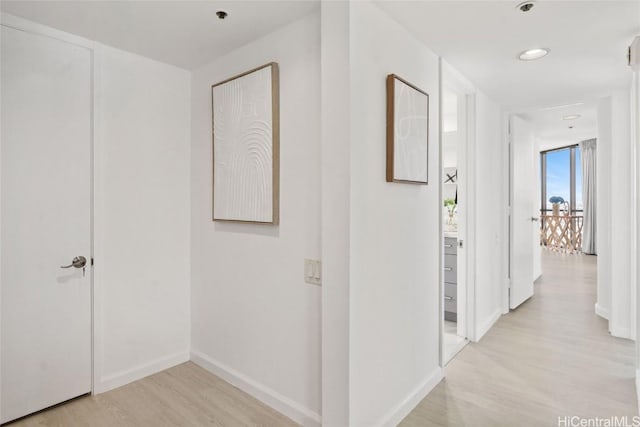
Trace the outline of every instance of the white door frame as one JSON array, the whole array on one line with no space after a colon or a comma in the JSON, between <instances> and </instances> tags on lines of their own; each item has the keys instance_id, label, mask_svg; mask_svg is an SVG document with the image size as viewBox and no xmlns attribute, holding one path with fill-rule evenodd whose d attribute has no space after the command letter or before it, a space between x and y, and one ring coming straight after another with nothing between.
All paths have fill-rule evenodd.
<instances>
[{"instance_id":1,"label":"white door frame","mask_svg":"<svg viewBox=\"0 0 640 427\"><path fill-rule=\"evenodd\" d=\"M631 99L631 113L632 135L631 143L633 150L635 177L635 184L634 193L636 200L634 208L636 213L631 217L635 219L634 241L635 253L635 257L632 261L636 265L631 286L633 298L632 299L632 311L634 315L632 319L632 336L636 338L636 372L635 379L638 401L640 404L640 339L636 336L640 330L640 314L638 311L640 307L640 275L640 168L640 120L638 116L640 113L640 62L640 38L636 37L633 42L631 47L636 62L632 64L633 76Z\"/></svg>"},{"instance_id":2,"label":"white door frame","mask_svg":"<svg viewBox=\"0 0 640 427\"><path fill-rule=\"evenodd\" d=\"M101 48L99 44L93 41L26 20L6 13L0 13L0 25L29 33L51 38L88 49L91 57L91 78L92 82L91 93L92 102L91 121L92 132L90 144L92 162L90 166L92 183L91 206L91 260L102 260L103 235L103 216L104 194L101 170L102 150L103 145L99 138L100 121L101 71ZM92 384L91 389L92 395L101 392L100 377L102 365L102 319L100 315L102 311L101 286L101 267L99 263L91 270L91 293L92 307L91 311L92 325ZM0 371L0 382L2 377Z\"/></svg>"},{"instance_id":3,"label":"white door frame","mask_svg":"<svg viewBox=\"0 0 640 427\"><path fill-rule=\"evenodd\" d=\"M443 173L442 158L443 136L443 93L445 88L456 92L460 98L464 96L466 117L464 125L465 135L465 140L461 147L465 158L465 170L462 175L464 182L460 183L465 191L465 211L459 221L464 223L465 233L463 244L465 253L463 285L465 289L466 308L464 314L466 342L475 341L477 337L475 311L476 306L475 287L475 240L476 218L475 211L476 207L475 198L475 167L476 113L475 105L476 93L474 86L440 57L439 101L440 114L438 191L439 195L439 239L440 243L439 258L439 317L440 329L439 333L440 359L440 366L444 369L446 362L444 352L444 279L443 275L444 267L444 228L442 210L442 200L443 188L442 177Z\"/></svg>"},{"instance_id":4,"label":"white door frame","mask_svg":"<svg viewBox=\"0 0 640 427\"><path fill-rule=\"evenodd\" d=\"M513 167L511 159L510 122L511 112L504 112L502 115L502 141L504 149L502 162L506 167L506 179L501 193L506 196L503 201L505 219L504 222L503 235L507 237L503 246L502 260L507 262L503 271L504 282L501 288L501 302L502 314L507 314L510 310L510 302L509 293L511 278L511 201L512 169Z\"/></svg>"}]
</instances>

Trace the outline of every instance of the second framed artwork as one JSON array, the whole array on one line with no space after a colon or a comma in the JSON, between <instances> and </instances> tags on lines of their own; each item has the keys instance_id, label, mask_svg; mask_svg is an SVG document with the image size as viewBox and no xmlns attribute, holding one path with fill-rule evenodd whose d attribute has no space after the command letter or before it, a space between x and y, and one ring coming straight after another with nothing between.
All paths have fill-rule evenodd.
<instances>
[{"instance_id":1,"label":"second framed artwork","mask_svg":"<svg viewBox=\"0 0 640 427\"><path fill-rule=\"evenodd\" d=\"M389 74L386 81L387 101L387 151L386 182L392 182L428 185L428 172L429 125L428 121L429 111L429 94L394 74Z\"/></svg>"},{"instance_id":2,"label":"second framed artwork","mask_svg":"<svg viewBox=\"0 0 640 427\"><path fill-rule=\"evenodd\" d=\"M279 221L279 71L277 63L270 63L212 85L213 169L213 220L277 225Z\"/></svg>"}]
</instances>

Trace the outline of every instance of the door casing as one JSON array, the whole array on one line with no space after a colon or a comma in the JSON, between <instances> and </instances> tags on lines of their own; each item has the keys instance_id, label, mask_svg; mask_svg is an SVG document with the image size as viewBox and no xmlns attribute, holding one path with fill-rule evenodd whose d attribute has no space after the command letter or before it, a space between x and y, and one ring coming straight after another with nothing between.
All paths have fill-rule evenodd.
<instances>
[{"instance_id":1,"label":"door casing","mask_svg":"<svg viewBox=\"0 0 640 427\"><path fill-rule=\"evenodd\" d=\"M440 109L442 113L442 96L445 88L458 94L458 100L464 100L465 117L457 117L463 124L465 138L459 149L464 159L464 173L459 175L458 182L464 193L465 202L463 215L459 219L464 231L462 263L463 276L461 280L464 291L466 303L463 315L464 330L467 341L476 341L476 328L475 309L476 305L475 286L475 205L475 192L472 184L475 180L475 152L476 126L475 122L476 112L476 90L464 77L440 58ZM444 352L444 281L443 273L444 265L443 247L444 239L444 226L442 215L439 215L440 226L439 231L440 242L439 283L440 365L444 370L446 363ZM443 173L442 158L442 131L443 119L440 113L439 164L439 200L442 200L442 178Z\"/></svg>"}]
</instances>

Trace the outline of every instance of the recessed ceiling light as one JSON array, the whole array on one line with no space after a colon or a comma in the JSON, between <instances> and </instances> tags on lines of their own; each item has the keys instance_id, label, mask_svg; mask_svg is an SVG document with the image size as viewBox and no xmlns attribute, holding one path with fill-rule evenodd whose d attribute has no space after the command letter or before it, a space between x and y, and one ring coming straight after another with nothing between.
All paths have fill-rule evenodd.
<instances>
[{"instance_id":1,"label":"recessed ceiling light","mask_svg":"<svg viewBox=\"0 0 640 427\"><path fill-rule=\"evenodd\" d=\"M579 118L582 116L579 114L574 114L570 115L567 115L562 117L563 120L574 120Z\"/></svg>"},{"instance_id":2,"label":"recessed ceiling light","mask_svg":"<svg viewBox=\"0 0 640 427\"><path fill-rule=\"evenodd\" d=\"M521 52L518 56L519 60L528 61L539 59L547 55L550 50L546 48L534 48Z\"/></svg>"}]
</instances>

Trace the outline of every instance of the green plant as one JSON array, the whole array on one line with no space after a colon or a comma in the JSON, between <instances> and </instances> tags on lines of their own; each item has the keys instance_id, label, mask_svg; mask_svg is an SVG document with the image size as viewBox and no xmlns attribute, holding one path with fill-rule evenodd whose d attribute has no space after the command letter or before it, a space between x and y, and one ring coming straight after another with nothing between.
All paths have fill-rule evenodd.
<instances>
[{"instance_id":1,"label":"green plant","mask_svg":"<svg viewBox=\"0 0 640 427\"><path fill-rule=\"evenodd\" d=\"M448 210L449 214L453 214L457 206L455 200L451 198L448 198L444 200L444 208L445 206Z\"/></svg>"}]
</instances>

